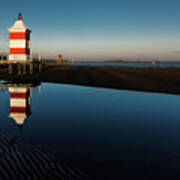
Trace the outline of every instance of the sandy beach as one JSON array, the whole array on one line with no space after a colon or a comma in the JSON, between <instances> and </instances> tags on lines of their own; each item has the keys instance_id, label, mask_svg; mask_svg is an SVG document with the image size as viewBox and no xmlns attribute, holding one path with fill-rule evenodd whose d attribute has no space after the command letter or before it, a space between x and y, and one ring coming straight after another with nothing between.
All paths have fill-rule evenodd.
<instances>
[{"instance_id":1,"label":"sandy beach","mask_svg":"<svg viewBox=\"0 0 180 180\"><path fill-rule=\"evenodd\" d=\"M168 68L164 69L158 68L138 68L116 67L89 67L87 66L57 65L55 66L45 66L43 71L40 73L35 73L32 75L26 75L8 74L7 69L1 69L0 74L0 79L17 82L39 82L60 83L65 84L80 85L94 87L109 88L127 90L143 91L173 94L180 94L180 69Z\"/></svg>"}]
</instances>

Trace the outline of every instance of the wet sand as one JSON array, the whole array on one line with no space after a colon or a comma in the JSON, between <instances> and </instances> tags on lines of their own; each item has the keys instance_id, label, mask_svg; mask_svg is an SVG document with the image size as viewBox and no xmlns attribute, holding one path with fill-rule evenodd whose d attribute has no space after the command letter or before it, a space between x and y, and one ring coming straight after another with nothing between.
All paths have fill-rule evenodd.
<instances>
[{"instance_id":1,"label":"wet sand","mask_svg":"<svg viewBox=\"0 0 180 180\"><path fill-rule=\"evenodd\" d=\"M115 89L130 90L140 91L153 92L173 94L180 94L180 69L169 68L165 69L157 68L138 68L116 67L98 67L80 66L76 66L66 65L64 66L60 65L58 66L51 66L45 67L41 73L35 73L32 75L19 75L19 76L15 74L11 75L8 74L7 70L2 70L1 68L0 75L0 79L13 81L16 82L37 82L37 81L41 82L60 83L65 84L80 85L94 87L111 88Z\"/></svg>"}]
</instances>

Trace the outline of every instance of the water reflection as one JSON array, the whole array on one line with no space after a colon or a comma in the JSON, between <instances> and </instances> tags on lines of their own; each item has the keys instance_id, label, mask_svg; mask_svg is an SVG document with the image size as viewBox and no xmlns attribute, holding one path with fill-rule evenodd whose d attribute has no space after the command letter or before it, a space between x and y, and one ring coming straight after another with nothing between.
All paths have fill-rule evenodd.
<instances>
[{"instance_id":1,"label":"water reflection","mask_svg":"<svg viewBox=\"0 0 180 180\"><path fill-rule=\"evenodd\" d=\"M5 141L0 137L0 172L2 172L1 165L5 162L1 162L1 158L7 159L6 167L11 168L8 164L10 158L18 151L22 150L22 163L18 166L13 166L22 168L26 167L30 169L30 174L37 173L30 168L32 168L36 170L37 164L41 165L41 161L38 160L41 153L37 156L36 148L29 148L24 153L24 144L22 149L19 148L18 142L31 144L32 146L41 145L41 151L45 150L52 153L59 162L68 162L71 166L82 170L93 179L113 180L120 179L132 179L136 177L140 179L167 179L179 179L180 175L175 175L179 172L180 166L179 159L180 145L179 141L180 137L180 123L179 119L180 115L179 109L180 105L180 97L168 95L151 93L143 93L127 91L118 91L106 89L90 88L86 87L57 84L42 84L43 90L41 94L35 92L38 90L33 89L33 97L30 97L30 109L32 113L25 119L25 130L20 132L18 128L11 127L14 120L8 118L10 105L9 106L10 94L9 89L12 85L3 89L4 93L0 97L0 117L1 123L0 130L0 134L10 135L19 141ZM9 151L1 154L1 151L5 150L12 144L16 144L17 151ZM29 167L31 164L26 162L25 156L28 154L27 159L33 151L33 166ZM23 169L16 172L18 176L22 175ZM21 159L17 158L14 164ZM29 116L30 121L26 121ZM7 146L3 146L5 142ZM4 169L3 173L7 172Z\"/></svg>"},{"instance_id":2,"label":"water reflection","mask_svg":"<svg viewBox=\"0 0 180 180\"><path fill-rule=\"evenodd\" d=\"M33 89L34 87L38 87L39 93L41 92L41 85L39 84L24 84L6 83L0 83L1 91L3 94L6 90L6 92L9 92L10 96L9 95L10 101L10 110L9 117L13 119L18 126L22 128L25 121L32 113L31 110L31 99L33 95Z\"/></svg>"},{"instance_id":3,"label":"water reflection","mask_svg":"<svg viewBox=\"0 0 180 180\"><path fill-rule=\"evenodd\" d=\"M82 171L78 168L75 168L69 164L56 158L56 156L51 153L42 146L38 144L22 140L22 138L25 134L24 130L20 139L15 135L11 135L8 133L3 134L1 131L0 136L0 179L13 179L17 180L24 179L35 179L39 180L44 179L73 179L82 180L87 179L87 175ZM41 93L41 84L23 84L9 83L5 82L0 84L0 93L5 94L9 93L9 104L8 102L9 110L9 117L13 119L16 125L22 128L27 118L32 115L31 108L31 103L34 90L38 89L38 93ZM8 101L4 102L4 104Z\"/></svg>"}]
</instances>

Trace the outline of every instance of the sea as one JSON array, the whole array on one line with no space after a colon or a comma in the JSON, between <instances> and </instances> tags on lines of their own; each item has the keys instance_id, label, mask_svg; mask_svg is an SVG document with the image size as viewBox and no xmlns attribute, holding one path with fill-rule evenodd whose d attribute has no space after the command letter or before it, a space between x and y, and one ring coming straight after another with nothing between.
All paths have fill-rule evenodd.
<instances>
[{"instance_id":1,"label":"sea","mask_svg":"<svg viewBox=\"0 0 180 180\"><path fill-rule=\"evenodd\" d=\"M1 154L1 151L5 151L4 142L1 137L11 137L22 144L28 144L32 146L37 146L51 155L61 164L66 164L76 171L78 169L86 175L83 179L101 180L138 179L180 179L180 173L180 96L157 93L150 93L121 90L117 90L69 85L47 83L31 84L17 84L2 81L0 84L0 122L1 120L0 133L0 147L0 163L5 154ZM20 170L14 164L9 171L13 171L13 168L20 172L24 170ZM19 164L23 163L23 159L27 156L19 156ZM30 170L36 174L36 169L31 165ZM41 159L34 155L38 159L31 164L35 164ZM7 161L7 167L12 159L10 157ZM9 169L6 167L1 173ZM23 168L29 165L24 164Z\"/></svg>"},{"instance_id":2,"label":"sea","mask_svg":"<svg viewBox=\"0 0 180 180\"><path fill-rule=\"evenodd\" d=\"M110 62L75 62L74 65L79 66L96 66L109 67L107 66L114 67L126 67L143 68L180 68L180 62L112 62L114 63Z\"/></svg>"}]
</instances>

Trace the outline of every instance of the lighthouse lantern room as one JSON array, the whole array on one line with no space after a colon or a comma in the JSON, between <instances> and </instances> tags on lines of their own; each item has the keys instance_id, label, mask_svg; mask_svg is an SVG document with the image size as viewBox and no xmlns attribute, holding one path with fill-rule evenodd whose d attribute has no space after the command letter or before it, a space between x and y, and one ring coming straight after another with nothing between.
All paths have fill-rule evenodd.
<instances>
[{"instance_id":1,"label":"lighthouse lantern room","mask_svg":"<svg viewBox=\"0 0 180 180\"><path fill-rule=\"evenodd\" d=\"M9 60L12 61L23 61L30 60L30 34L31 32L25 25L22 18L22 14L20 13L19 12L18 19L11 28L8 29L9 33L9 44L10 48L9 53Z\"/></svg>"}]
</instances>

